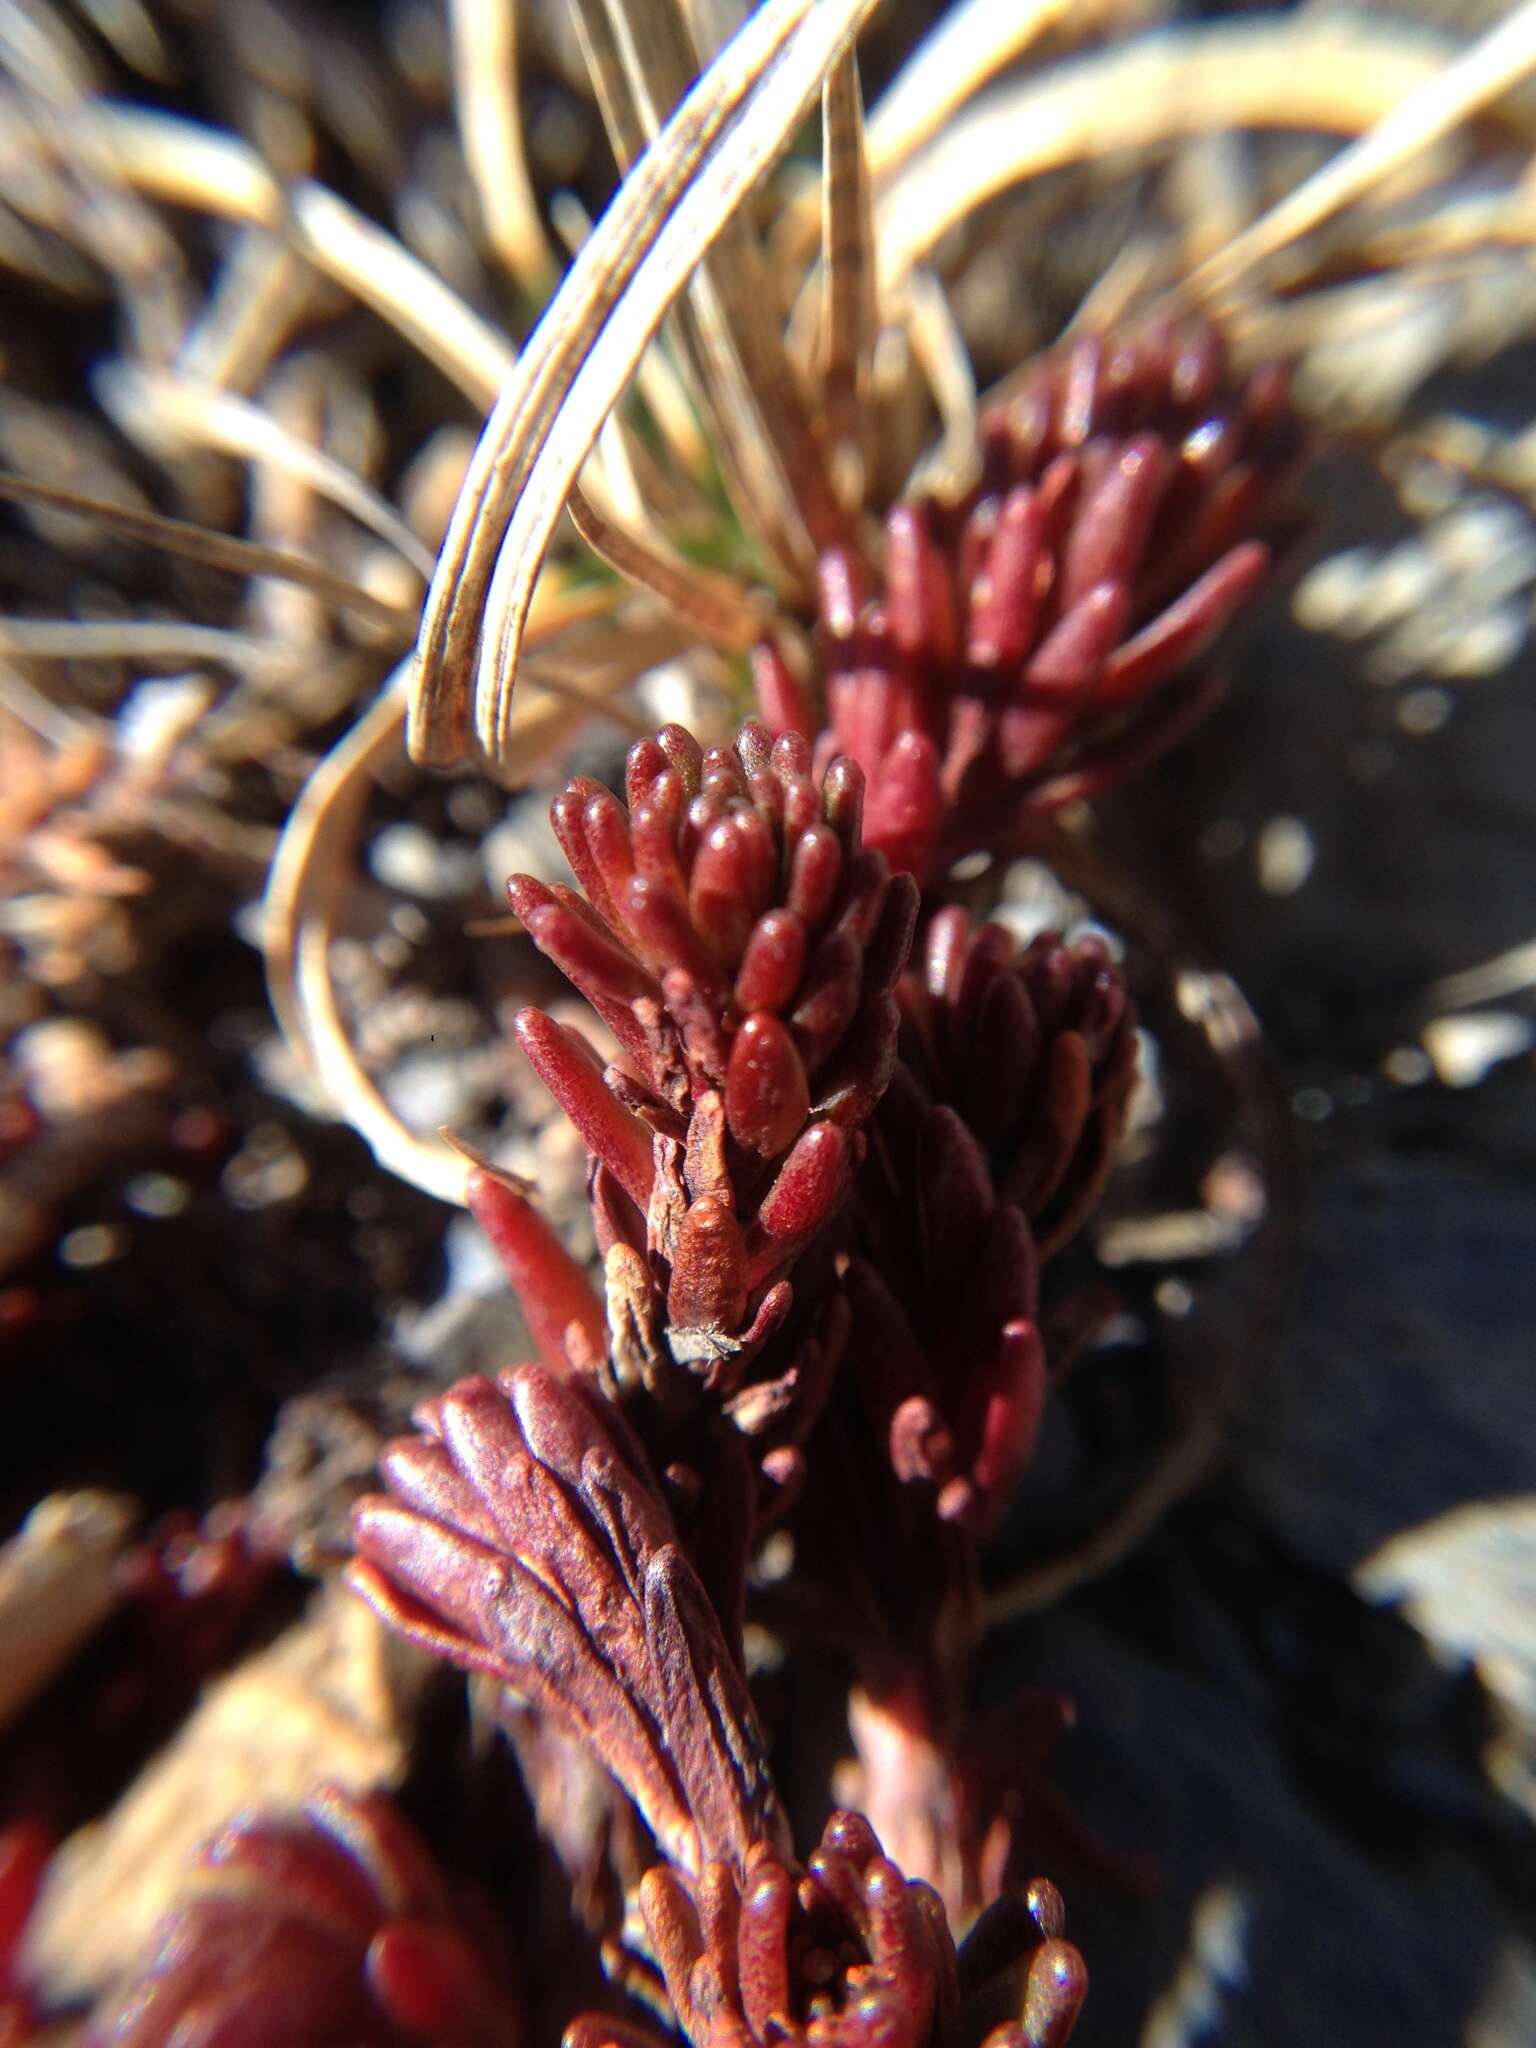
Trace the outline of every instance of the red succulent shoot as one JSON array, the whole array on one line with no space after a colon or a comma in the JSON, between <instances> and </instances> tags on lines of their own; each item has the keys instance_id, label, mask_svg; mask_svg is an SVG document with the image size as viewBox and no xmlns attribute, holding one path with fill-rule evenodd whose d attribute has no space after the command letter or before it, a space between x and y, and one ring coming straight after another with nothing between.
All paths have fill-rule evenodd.
<instances>
[{"instance_id":1,"label":"red succulent shoot","mask_svg":"<svg viewBox=\"0 0 1536 2048\"><path fill-rule=\"evenodd\" d=\"M901 501L888 513L882 587L845 551L821 559L820 627L827 730L817 739L818 761L839 754L859 763L868 780L864 839L921 881L965 852L1004 845L1025 823L1126 778L1164 750L1216 700L1215 679L1195 666L1264 579L1283 526L1274 501L1304 441L1279 370L1232 376L1215 329L1194 320L1087 338L1039 359L983 418L981 479L957 504L925 495ZM763 714L775 729L814 733L805 693L775 649L764 646L755 663Z\"/></svg>"}]
</instances>

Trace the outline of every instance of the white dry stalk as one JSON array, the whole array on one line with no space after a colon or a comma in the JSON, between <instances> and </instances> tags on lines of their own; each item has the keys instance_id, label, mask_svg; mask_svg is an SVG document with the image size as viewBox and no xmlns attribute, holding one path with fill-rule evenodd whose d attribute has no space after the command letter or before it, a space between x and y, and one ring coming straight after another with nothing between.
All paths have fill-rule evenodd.
<instances>
[{"instance_id":1,"label":"white dry stalk","mask_svg":"<svg viewBox=\"0 0 1536 2048\"><path fill-rule=\"evenodd\" d=\"M422 759L451 760L462 751L464 698L472 674L476 738L488 760L501 761L508 748L513 678L532 591L571 486L645 349L711 243L783 150L831 63L845 50L874 0L766 0L680 106L626 181L541 322L481 439L438 566L423 624L412 749Z\"/></svg>"},{"instance_id":2,"label":"white dry stalk","mask_svg":"<svg viewBox=\"0 0 1536 2048\"><path fill-rule=\"evenodd\" d=\"M967 109L875 195L882 287L893 288L954 228L999 194L1048 172L1121 154L1160 151L1190 137L1246 129L1272 128L1354 136L1391 117L1406 100L1444 76L1458 46L1445 38L1375 20L1302 16L1164 30L993 89Z\"/></svg>"},{"instance_id":3,"label":"white dry stalk","mask_svg":"<svg viewBox=\"0 0 1536 2048\"><path fill-rule=\"evenodd\" d=\"M1210 300L1231 289L1239 278L1352 203L1526 78L1536 67L1536 0L1529 1L1376 123L1372 129L1206 261L1187 279L1187 291L1195 298Z\"/></svg>"},{"instance_id":4,"label":"white dry stalk","mask_svg":"<svg viewBox=\"0 0 1536 2048\"><path fill-rule=\"evenodd\" d=\"M188 522L117 505L96 497L0 471L0 500L76 513L104 530L125 535L167 553L241 575L271 577L305 587L339 608L352 609L408 637L414 628L415 614L384 600L315 561L291 551L263 545Z\"/></svg>"},{"instance_id":5,"label":"white dry stalk","mask_svg":"<svg viewBox=\"0 0 1536 2048\"><path fill-rule=\"evenodd\" d=\"M474 184L490 247L535 303L552 287L557 271L528 171L518 100L517 7L514 0L452 0L449 9L455 80L455 101L466 165Z\"/></svg>"}]
</instances>

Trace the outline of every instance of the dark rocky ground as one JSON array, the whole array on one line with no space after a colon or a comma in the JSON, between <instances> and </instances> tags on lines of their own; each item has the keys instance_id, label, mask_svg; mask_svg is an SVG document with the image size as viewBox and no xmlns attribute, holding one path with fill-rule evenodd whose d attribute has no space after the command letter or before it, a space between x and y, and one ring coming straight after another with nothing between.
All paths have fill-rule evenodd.
<instances>
[{"instance_id":1,"label":"dark rocky ground","mask_svg":"<svg viewBox=\"0 0 1536 2048\"><path fill-rule=\"evenodd\" d=\"M1363 685L1351 650L1297 632L1278 603L1244 645L1231 701L1183 756L1115 807L1109 836L1171 884L1206 956L1230 967L1264 1023L1298 1164L1298 1238L1279 1343L1236 1382L1222 1469L1109 1581L999 1639L993 1657L1077 1698L1082 1719L1061 1753L1061 1778L1091 1824L1116 1842L1152 1847L1165 1876L1152 1901L1074 1893L1074 1930L1098 1968L1080 2036L1086 2043L1518 2043L1536 2031L1536 1968L1528 1942L1536 1893L1529 1782L1536 1570L1530 1524L1536 1429L1531 1363L1536 1314L1536 1070L1528 1053L1495 1067L1476 1088L1396 1083L1382 1065L1436 1013L1433 985L1526 941L1536 894L1532 660L1457 692L1449 722L1419 738L1394 729L1394 694ZM1304 821L1315 849L1310 875L1292 894L1265 894L1252 850L1266 820L1280 813ZM1399 515L1351 465L1326 481L1331 533L1391 535ZM1530 1016L1529 988L1484 1007Z\"/></svg>"}]
</instances>

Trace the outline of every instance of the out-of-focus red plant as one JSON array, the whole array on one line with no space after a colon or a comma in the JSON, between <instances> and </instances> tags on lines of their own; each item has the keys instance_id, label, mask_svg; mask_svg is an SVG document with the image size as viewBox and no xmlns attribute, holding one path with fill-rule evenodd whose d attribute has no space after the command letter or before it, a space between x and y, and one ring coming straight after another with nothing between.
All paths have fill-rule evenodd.
<instances>
[{"instance_id":1,"label":"out-of-focus red plant","mask_svg":"<svg viewBox=\"0 0 1536 2048\"><path fill-rule=\"evenodd\" d=\"M965 852L1007 844L1025 824L1135 774L1175 742L1216 701L1218 678L1196 664L1257 588L1289 523L1277 496L1303 445L1281 370L1232 377L1218 335L1206 322L1160 323L1082 340L1033 364L982 418L980 479L957 503L926 495L901 499L887 515L882 587L844 550L822 556L820 626L824 732L805 690L771 646L756 657L766 722L816 738L819 762L842 755L860 764L870 780L865 839L924 883Z\"/></svg>"},{"instance_id":2,"label":"out-of-focus red plant","mask_svg":"<svg viewBox=\"0 0 1536 2048\"><path fill-rule=\"evenodd\" d=\"M497 1940L474 1903L456 1895L413 1830L382 1796L355 1798L327 1788L292 1818L250 1817L234 1822L201 1854L180 1900L162 1923L143 1973L95 2014L87 2039L91 2048L161 2048L161 2044L220 2044L220 2048L334 2048L342 2042L364 2048L507 2048L521 2037L517 2002Z\"/></svg>"}]
</instances>

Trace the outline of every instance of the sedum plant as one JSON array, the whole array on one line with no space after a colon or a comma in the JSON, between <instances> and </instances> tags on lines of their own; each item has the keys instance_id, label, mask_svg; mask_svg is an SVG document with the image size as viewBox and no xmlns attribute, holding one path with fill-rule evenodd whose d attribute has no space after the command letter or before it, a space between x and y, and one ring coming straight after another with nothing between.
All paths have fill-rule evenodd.
<instances>
[{"instance_id":1,"label":"sedum plant","mask_svg":"<svg viewBox=\"0 0 1536 2048\"><path fill-rule=\"evenodd\" d=\"M1055 1906L1017 1910L1018 1844L998 1840L1003 1788L966 1778L965 1686L977 1625L978 1553L1027 1472L1051 1377L1040 1321L1040 1270L1092 1210L1126 1119L1136 1072L1135 1012L1106 946L1047 934L1026 946L947 900L933 870L963 851L1003 849L1061 778L1103 779L1146 744L1139 702L1165 684L1197 701L1202 684L1184 672L1263 573L1269 482L1300 441L1274 379L1232 388L1212 337L1155 331L1042 369L951 542L968 573L963 607L927 500L897 505L888 522L886 605L855 606L845 557L824 554L826 672L802 687L771 647L756 662L762 712L727 746L705 747L675 724L629 750L622 798L582 777L555 796L550 817L577 887L513 876L508 894L531 939L590 1004L609 1051L538 1009L517 1017L518 1041L585 1143L601 1292L540 1217L529 1191L479 1166L467 1196L501 1254L544 1362L451 1389L384 1458L389 1493L358 1508L356 1586L394 1628L495 1685L598 1759L641 1814L658 1856L639 1887L640 1941L667 2024L694 2044L791 2039L916 2044L975 2040L951 1930L982 1912L994 1965L1022 1972L1019 2014L985 2036L995 2046L1065 2040L1087 1984ZM792 1546L773 1609L791 1647L835 1625L851 1683L850 1722L875 1820L836 1814L808 1863L797 1863L745 1679L754 1562L775 1530ZM1029 421L1045 455L1039 485L1015 483ZM1174 574L1146 569L1161 513ZM583 2019L571 2041L612 2039L612 2022ZM903 1868L883 1856L879 1828L911 1851Z\"/></svg>"},{"instance_id":2,"label":"sedum plant","mask_svg":"<svg viewBox=\"0 0 1536 2048\"><path fill-rule=\"evenodd\" d=\"M1143 744L1137 697L1203 688L1185 672L1262 572L1270 466L1246 453L1250 419L1288 460L1298 440L1272 381L1234 390L1208 334L1177 347L1163 331L1047 367L1023 387L1080 420L1073 452L1048 458L1040 485L1015 483L1020 418L1045 419L1038 396L1017 400L1008 454L973 497L945 559L926 498L891 512L887 602L824 625L825 672L792 685L774 648L756 661L762 715L717 746L671 724L629 749L621 795L579 776L550 805L575 886L513 875L508 896L529 937L591 1007L591 1036L537 1008L516 1017L516 1039L583 1141L600 1274L589 1274L540 1214L533 1190L477 1163L466 1192L517 1293L541 1360L450 1387L382 1457L385 1491L357 1506L352 1584L395 1631L490 1684L505 1722L537 1727L567 1768L530 1777L551 1840L574 1758L598 1765L639 1826L641 1875L605 1939L631 1958L614 2010L570 2017L570 2048L681 2038L700 2048L786 2040L924 2048L1041 2048L1068 2036L1088 1983L1052 1884L1025 1867L1004 1815L1009 1772L968 1762L965 1678L978 1635L978 1554L1026 1477L1052 1378L1040 1307L1041 1271L1092 1211L1124 1126L1136 1077L1135 1010L1101 940L1017 939L948 899L943 870L960 850L1005 850L1060 778L1102 778ZM333 1802L288 1829L236 1832L192 1892L102 2039L258 2041L266 1973L283 1971L296 2040L343 2006L380 2039L485 2040L516 2031L516 2004L435 1881L395 1875L419 1851ZM770 1539L789 1540L770 1613L792 1656L836 1635L869 1815L834 1811L814 1846L798 1851L752 1694L745 1647ZM244 1928L252 1944L243 2004L200 1963ZM1144 569L1162 505L1188 540L1172 579ZM847 560L826 553L823 591L848 587ZM1030 729L1030 768L1009 737Z\"/></svg>"}]
</instances>

